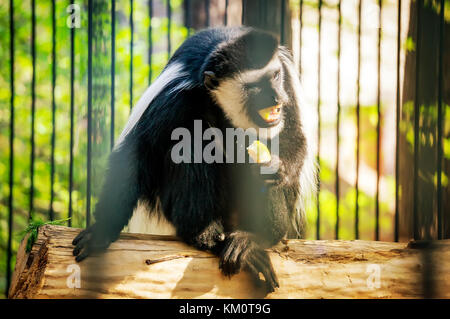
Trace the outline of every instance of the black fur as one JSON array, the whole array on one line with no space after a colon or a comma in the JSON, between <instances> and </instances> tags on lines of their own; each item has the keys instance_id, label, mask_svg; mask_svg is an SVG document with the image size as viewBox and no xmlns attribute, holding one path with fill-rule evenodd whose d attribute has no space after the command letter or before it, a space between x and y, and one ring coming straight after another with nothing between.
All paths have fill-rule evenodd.
<instances>
[{"instance_id":1,"label":"black fur","mask_svg":"<svg viewBox=\"0 0 450 319\"><path fill-rule=\"evenodd\" d=\"M259 164L195 163L174 164L170 156L172 147L177 142L171 140L171 132L178 127L185 127L192 131L194 120L199 119L206 123L202 128L217 127L225 134L225 129L232 126L222 110L213 100L203 83L205 71L213 71L219 82L239 71L263 67L279 49L276 38L266 33L246 28L207 29L188 39L176 52L169 63L182 62L190 77L173 80L151 103L135 127L111 154L105 183L95 210L96 223L81 233L73 240L75 260L80 261L92 253L103 250L118 237L120 232L129 220L138 200L145 202L150 209L154 209L159 198L165 217L175 226L178 236L188 243L200 249L209 250L220 257L220 267L225 275L231 275L245 268L251 272L256 280L263 274L268 291L273 291L279 284L265 249L275 244L287 234L294 219L295 205L300 193L299 177L306 152L306 141L302 131L297 101L293 92L293 85L286 68L293 67L292 61L283 56L284 86L287 97L283 108L284 128L280 134L279 171L269 179L259 174ZM186 78L192 83L189 89L169 93Z\"/></svg>"}]
</instances>

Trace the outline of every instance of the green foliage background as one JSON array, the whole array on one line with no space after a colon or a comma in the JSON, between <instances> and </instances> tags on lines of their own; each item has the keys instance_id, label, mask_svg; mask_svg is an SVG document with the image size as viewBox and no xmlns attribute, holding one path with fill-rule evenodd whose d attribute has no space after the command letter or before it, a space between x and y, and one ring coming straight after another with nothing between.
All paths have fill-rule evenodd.
<instances>
[{"instance_id":1,"label":"green foliage background","mask_svg":"<svg viewBox=\"0 0 450 319\"><path fill-rule=\"evenodd\" d=\"M13 254L17 251L24 229L28 226L30 197L31 129L31 87L32 69L31 46L31 1L14 1L15 37L15 65L14 69L15 89L14 187ZM35 132L35 192L33 218L47 220L50 200L50 168L52 121L51 103L52 51L52 36L51 1L36 1L36 93ZM55 91L56 113L56 132L54 202L55 220L68 217L69 193L70 99L70 28L65 24L69 14L65 11L71 1L56 0L56 86ZM81 28L75 28L75 84L74 159L73 208L72 227L85 227L86 194L87 108L87 1L75 1L81 8ZM10 82L10 65L9 0L0 0L0 58L2 62L0 68L0 292L4 293L6 282L6 253L8 233L9 164ZM133 86L134 104L149 84L149 71L151 67L153 79L158 75L168 60L167 47L168 20L166 16L166 0L154 1L155 13L151 22L153 46L152 66L148 65L148 31L150 23L147 1L134 1L134 23ZM130 97L128 89L130 78L130 30L129 23L130 1L116 1L116 57L115 100L116 106L115 137L117 138L128 117L130 110ZM182 0L171 0L172 15L171 32L172 50L176 49L188 33L182 22ZM102 61L94 61L109 69L110 55ZM101 176L101 166L94 166L93 177ZM93 205L95 201L96 187L101 183L94 182ZM109 137L101 142L109 149ZM110 102L110 96L105 96L104 101ZM109 122L101 124L107 127L109 133ZM11 268L16 263L13 257Z\"/></svg>"},{"instance_id":2,"label":"green foliage background","mask_svg":"<svg viewBox=\"0 0 450 319\"><path fill-rule=\"evenodd\" d=\"M23 230L27 228L29 220L30 191L31 123L31 81L32 71L31 48L31 1L16 1L14 2L15 36L15 95L14 184L13 255L17 252ZM35 185L35 192L33 218L47 220L50 200L50 167L52 123L51 101L52 47L51 0L36 0L36 120ZM56 33L57 75L55 92L56 104L56 132L54 202L55 219L64 219L68 217L69 194L70 94L70 28L66 26L68 0L56 0L57 29ZM87 109L87 0L76 0L81 8L81 28L75 30L75 111L73 208L72 227L85 227L86 195ZM166 16L166 0L153 1L158 13L150 22L146 0L134 0L134 17L133 94L134 104L150 83L149 74L151 69L152 80L158 75L168 60L167 45L168 20ZM8 236L8 214L9 180L10 66L9 0L0 0L0 234L0 291L4 292L6 283L6 251ZM116 1L116 53L115 104L116 108L115 135L117 139L130 113L130 97L128 89L130 82L130 32L129 23L130 1ZM321 238L333 239L336 220L335 168L326 158L320 162L322 187L320 195L321 219ZM374 168L376 157L376 125L377 105L361 105L361 160ZM355 188L351 185L342 186L340 197L340 239L354 239ZM360 190L360 234L362 239L373 239L375 220L375 199ZM101 182L104 163L109 147L109 137L101 136L101 140L94 142L93 197L92 207ZM172 52L187 38L188 31L183 25L182 0L171 0L172 13L171 34ZM393 212L389 203L393 201L394 179L391 174L386 177L392 199L380 203L380 226L385 238L393 238ZM355 125L355 105L342 105L341 126ZM312 239L316 238L315 228L317 215L313 201L308 212L307 238ZM105 109L105 113L96 115L101 132L109 132L109 109ZM335 132L335 119L323 118L322 126L323 132ZM148 64L148 30L151 22L153 48L152 65ZM109 69L110 55L93 61ZM446 138L444 142L445 157L450 158L450 139ZM408 50L414 50L414 43L410 38L402 46ZM99 103L110 103L109 93L103 97L96 97ZM317 8L317 1L304 1L304 7ZM356 31L355 26L344 18L343 27ZM298 6L299 0L291 0L293 7ZM446 123L446 137L450 128L450 124ZM334 7L324 1L323 6ZM443 182L447 184L447 178L444 173ZM450 7L450 2L446 0L446 7ZM16 263L13 257L11 268ZM446 113L450 110L447 104Z\"/></svg>"}]
</instances>

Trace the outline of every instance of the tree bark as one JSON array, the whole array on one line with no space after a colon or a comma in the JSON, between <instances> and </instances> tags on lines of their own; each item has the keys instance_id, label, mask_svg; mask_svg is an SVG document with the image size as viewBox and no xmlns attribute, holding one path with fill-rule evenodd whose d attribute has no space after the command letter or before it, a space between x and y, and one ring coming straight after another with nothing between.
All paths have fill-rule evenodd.
<instances>
[{"instance_id":1,"label":"tree bark","mask_svg":"<svg viewBox=\"0 0 450 319\"><path fill-rule=\"evenodd\" d=\"M437 149L438 123L437 116L438 104L439 72L443 72L443 92L442 101L444 124L443 137L444 141L450 137L450 130L445 125L445 105L450 105L450 55L445 53L450 49L450 23L445 20L443 44L444 49L443 62L443 67L439 69L440 17L437 1L425 1L421 0L422 6L420 18L420 26L417 25L418 17L418 1L411 1L410 8L408 38L412 39L415 48L409 48L406 55L399 141L400 152L399 157L400 169L399 173L400 195L399 203L400 219L400 239L404 241L411 238L420 239L438 239L437 188ZM442 238L450 238L450 184L443 180L442 187ZM417 165L418 169L417 188L417 197L414 193L414 142L415 104L417 100L419 110L418 123L418 148ZM444 156L442 163L443 177L450 175L450 160ZM417 211L416 219L413 213L415 203ZM420 51L418 62L416 53ZM416 67L419 72L418 77Z\"/></svg>"},{"instance_id":2,"label":"tree bark","mask_svg":"<svg viewBox=\"0 0 450 319\"><path fill-rule=\"evenodd\" d=\"M104 253L95 255L78 264L73 259L71 241L80 230L59 226L42 226L30 253L25 252L26 240L23 241L18 253L16 265L9 294L9 298L259 298L263 297L274 298L418 298L423 296L422 287L422 251L420 243L411 244L361 241L319 241L291 240L283 242L268 250L281 287L267 297L263 290L254 285L245 271L230 278L223 276L218 269L218 259L209 253L196 250L169 236L124 234ZM450 298L450 240L433 243L431 252L436 263L433 274L435 297ZM80 287L76 287L76 274L80 275Z\"/></svg>"},{"instance_id":3,"label":"tree bark","mask_svg":"<svg viewBox=\"0 0 450 319\"><path fill-rule=\"evenodd\" d=\"M193 29L198 30L209 27L220 26L226 25L231 26L243 25L250 26L271 32L275 34L279 37L280 43L292 49L291 13L288 0L229 0L227 9L225 13L225 1L213 0L208 1L202 0L191 0L185 2L185 24ZM209 11L207 10L209 5Z\"/></svg>"},{"instance_id":4,"label":"tree bark","mask_svg":"<svg viewBox=\"0 0 450 319\"><path fill-rule=\"evenodd\" d=\"M292 48L291 11L290 13L289 1L285 0L243 0L243 24L247 26L251 26L271 32L278 35L281 43L289 48Z\"/></svg>"}]
</instances>

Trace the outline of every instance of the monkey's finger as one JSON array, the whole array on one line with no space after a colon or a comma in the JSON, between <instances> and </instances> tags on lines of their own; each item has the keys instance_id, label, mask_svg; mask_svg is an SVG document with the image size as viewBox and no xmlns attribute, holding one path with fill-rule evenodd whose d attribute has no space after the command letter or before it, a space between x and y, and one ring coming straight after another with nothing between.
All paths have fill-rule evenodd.
<instances>
[{"instance_id":1,"label":"monkey's finger","mask_svg":"<svg viewBox=\"0 0 450 319\"><path fill-rule=\"evenodd\" d=\"M77 245L78 242L89 233L90 233L90 228L86 228L88 229L83 230L73 239L72 244L73 245Z\"/></svg>"},{"instance_id":2,"label":"monkey's finger","mask_svg":"<svg viewBox=\"0 0 450 319\"><path fill-rule=\"evenodd\" d=\"M279 286L278 278L277 277L274 269L269 257L267 253L265 253L264 261L265 263L268 275L270 275L271 278L270 278L273 283L275 284L274 286L278 288Z\"/></svg>"},{"instance_id":3,"label":"monkey's finger","mask_svg":"<svg viewBox=\"0 0 450 319\"><path fill-rule=\"evenodd\" d=\"M254 264L260 271L263 275L265 279L267 284L271 287L275 288L279 287L279 285L278 280L272 265L268 256L264 251L264 255L256 256L254 258Z\"/></svg>"},{"instance_id":4,"label":"monkey's finger","mask_svg":"<svg viewBox=\"0 0 450 319\"><path fill-rule=\"evenodd\" d=\"M248 242L238 249L233 249L231 253L228 257L227 263L225 264L225 268L224 270L227 274L232 275L239 273L241 271L242 267L245 263L245 258L249 252L248 245L249 247Z\"/></svg>"},{"instance_id":5,"label":"monkey's finger","mask_svg":"<svg viewBox=\"0 0 450 319\"><path fill-rule=\"evenodd\" d=\"M233 250L233 247L232 242L227 242L229 243L226 243L224 248L222 251L219 262L219 268L225 271L229 258L229 256Z\"/></svg>"},{"instance_id":6,"label":"monkey's finger","mask_svg":"<svg viewBox=\"0 0 450 319\"><path fill-rule=\"evenodd\" d=\"M83 237L77 241L76 246L73 250L73 255L75 256L79 255L79 254L84 247L88 245L85 245L89 242L91 235L90 237L88 233L88 235Z\"/></svg>"},{"instance_id":7,"label":"monkey's finger","mask_svg":"<svg viewBox=\"0 0 450 319\"><path fill-rule=\"evenodd\" d=\"M81 252L82 253L75 257L76 262L80 262L89 256L91 252L89 248L89 246L88 246Z\"/></svg>"},{"instance_id":8,"label":"monkey's finger","mask_svg":"<svg viewBox=\"0 0 450 319\"><path fill-rule=\"evenodd\" d=\"M251 275L251 277L255 285L260 286L263 282L260 278L259 273L260 275L260 271L252 264L250 262L247 266L247 268L249 271ZM266 282L265 283L266 292L269 293L274 292L275 288Z\"/></svg>"},{"instance_id":9,"label":"monkey's finger","mask_svg":"<svg viewBox=\"0 0 450 319\"><path fill-rule=\"evenodd\" d=\"M229 254L228 259L233 263L240 263L242 259L244 259L250 251L249 247L251 243L247 240L244 241L240 242L238 246L233 249L231 249L231 253Z\"/></svg>"},{"instance_id":10,"label":"monkey's finger","mask_svg":"<svg viewBox=\"0 0 450 319\"><path fill-rule=\"evenodd\" d=\"M241 261L240 257L243 251L247 250L248 244L248 240L241 240L231 239L223 251L219 268L222 269L223 273L229 276L235 274L239 272L241 268Z\"/></svg>"}]
</instances>

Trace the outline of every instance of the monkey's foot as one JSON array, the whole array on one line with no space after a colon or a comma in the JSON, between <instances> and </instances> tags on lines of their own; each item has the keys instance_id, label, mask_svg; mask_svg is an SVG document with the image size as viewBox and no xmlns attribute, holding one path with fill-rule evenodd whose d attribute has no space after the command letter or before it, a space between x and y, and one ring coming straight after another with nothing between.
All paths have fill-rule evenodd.
<instances>
[{"instance_id":1,"label":"monkey's foot","mask_svg":"<svg viewBox=\"0 0 450 319\"><path fill-rule=\"evenodd\" d=\"M230 276L240 272L243 269L247 269L251 274L256 283L261 282L260 273L263 275L267 292L269 293L274 291L279 285L278 280L267 252L263 249L252 239L252 235L246 232L238 231L226 235L224 248L220 256L219 267L225 275Z\"/></svg>"},{"instance_id":2,"label":"monkey's foot","mask_svg":"<svg viewBox=\"0 0 450 319\"><path fill-rule=\"evenodd\" d=\"M102 251L106 249L110 245L111 241L105 236L101 235L97 228L95 224L80 232L73 241L72 244L76 246L73 250L73 255L77 257L75 259L78 263L93 253Z\"/></svg>"}]
</instances>

